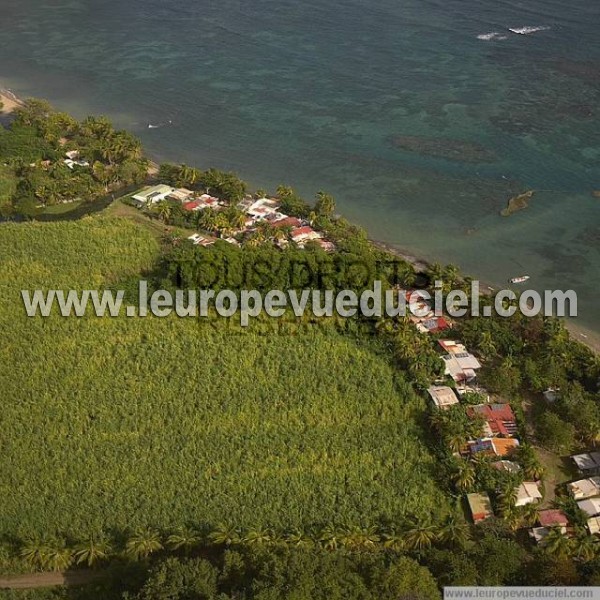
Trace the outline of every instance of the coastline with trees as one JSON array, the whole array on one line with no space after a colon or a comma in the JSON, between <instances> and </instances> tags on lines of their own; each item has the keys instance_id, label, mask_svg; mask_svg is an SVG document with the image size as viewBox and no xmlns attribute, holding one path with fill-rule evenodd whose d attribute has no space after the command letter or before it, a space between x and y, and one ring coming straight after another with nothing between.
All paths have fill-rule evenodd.
<instances>
[{"instance_id":1,"label":"coastline with trees","mask_svg":"<svg viewBox=\"0 0 600 600\"><path fill-rule=\"evenodd\" d=\"M271 349L259 337L229 351L231 331L218 324L199 344L190 328L175 321L155 332L138 324L99 325L24 322L13 299L4 315L7 345L3 351L3 364L11 366L4 382L10 409L5 418L11 435L30 419L66 418L74 406L85 407L75 425L61 425L55 437L39 437L52 457L69 438L81 444L117 410L130 429L116 427L113 445L118 451L164 443L173 461L164 472L170 472L183 457L157 429L138 447L139 426L175 414L210 424L216 447L225 448L236 433L233 423L210 419L234 406L248 412L250 441L262 427L252 403L269 410L268 398L275 398L281 412L289 402L294 408L277 420L275 411L266 422L264 448L297 435L304 452L322 442L323 453L302 464L306 474L343 464L342 455L363 465L358 475L346 464L345 476L320 491L339 501L350 490L367 492L370 518L355 518L361 511L344 507L351 518L320 522L309 493L295 512L315 511L312 521L287 528L283 524L195 521L189 529L143 522L139 528L111 527L109 531L83 531L84 514L69 506L81 521L74 531L49 526L46 537L27 530L27 521L21 517L19 531L4 532L3 570L53 569L111 564L141 572L137 598L157 598L164 581L179 580L183 592L204 581L207 599L235 590L224 583L234 570L246 573L236 589L245 589L255 573L287 568L299 561L298 580L315 571L313 566L338 564L346 575L358 571L368 589L361 598L386 598L384 590L413 589L423 580L422 598L436 597L428 582L434 577L438 584L598 584L599 537L586 535L581 514L559 485L554 501L575 525L571 538L554 532L544 546L534 546L520 534L537 519L535 507L515 508L514 490L520 479L492 470L488 461L462 462L453 453L476 432L458 409L441 416L425 406L424 390L443 374L435 347L440 335L422 336L408 320L379 322L353 321L318 338L318 361L312 364L309 350L316 340L297 338ZM240 224L241 213L234 206L248 193L247 186L233 174L178 165L160 165L157 181L209 191L232 203L225 212L201 212L193 223L176 205L163 204L152 214L136 213L136 219L98 216L70 223L0 223L0 244L8 258L1 280L7 290L35 284L83 286L105 280L116 286L149 272L156 286L202 287L203 268L227 263L235 273L247 273L257 261L274 267L253 284L279 287L287 273L285 260L314 261L336 276L336 286L352 287L366 284L348 268L356 260L370 266L367 276L409 288L420 275L426 288L438 277L454 287L468 283L455 267L430 264L419 275L409 263L374 247L364 231L335 215L335 199L321 192L311 205L283 185L275 192L287 213L313 220L337 245L333 255L315 247L278 249L268 230L240 249L219 241L209 248L193 247L177 231L195 227L226 233ZM528 478L539 479L545 473L534 445L558 456L596 446L600 435L599 357L569 336L562 322L551 318L528 319L518 315L511 319L469 317L456 322L452 334L467 343L482 361L481 381L495 395L525 409L517 414L524 441L516 457ZM18 212L32 217L42 195L49 205L90 193L93 198L146 179L148 166L138 142L100 118L78 122L51 114L46 103L31 102L17 110L13 133L0 136L0 158L8 169L9 217ZM415 489L401 502L447 504L439 518L388 511L402 486L385 479L427 456L428 490L420 499L416 475L406 475ZM466 492L485 489L491 494L497 517L478 526L467 525L460 502ZM92 165L88 173L61 167L46 173L41 161L60 160L70 144ZM208 445L204 486L218 495L226 458L217 459ZM251 464L250 471L280 472L281 490L295 468L282 448L275 465ZM23 367L21 341L35 338L34 364L48 365L47 372ZM194 376L184 369L185 359L208 360L214 367ZM328 390L317 413L301 412L320 391ZM28 518L40 528L49 515L28 508ZM549 388L561 390L560 398L550 407L542 395ZM311 430L326 422L330 432L319 441ZM360 456L372 457L374 447L383 451L375 463L360 463ZM195 402L193 415L178 403L178 395ZM169 508L161 507L163 517L182 501L174 492ZM67 364L60 356L78 352L78 365ZM249 283L238 277L221 283L232 288ZM170 412L162 412L157 397L169 399ZM130 415L118 398L131 402L137 411ZM216 367L225 356L231 367L223 372ZM133 517L114 505L121 522ZM435 502L435 485L443 492L444 503ZM272 515L290 508L276 503ZM293 392L278 381L295 381ZM201 435L193 426L184 439ZM226 387L228 378L238 382L238 388ZM191 463L186 479L195 482ZM324 376L338 368L333 382ZM26 394L28 408L16 401ZM365 437L365 418L373 434ZM276 585L267 577L260 586ZM343 421L352 406L352 421ZM258 346L266 358L253 355ZM83 369L94 385L81 378ZM102 401L114 397L112 408ZM107 499L92 498L103 507ZM35 155L35 166L24 162ZM45 256L34 256L43 245ZM361 455L351 453L360 443ZM62 457L71 465L71 452ZM88 451L99 459L98 448Z\"/></svg>"}]
</instances>

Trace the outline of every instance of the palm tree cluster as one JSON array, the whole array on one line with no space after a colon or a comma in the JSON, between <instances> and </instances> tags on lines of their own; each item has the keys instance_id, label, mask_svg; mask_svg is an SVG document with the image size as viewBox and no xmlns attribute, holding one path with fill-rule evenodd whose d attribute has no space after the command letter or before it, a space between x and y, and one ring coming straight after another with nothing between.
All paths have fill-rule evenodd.
<instances>
[{"instance_id":1,"label":"palm tree cluster","mask_svg":"<svg viewBox=\"0 0 600 600\"><path fill-rule=\"evenodd\" d=\"M169 534L163 535L153 528L143 528L130 532L120 547L103 534L91 537L77 544L69 545L65 539L59 537L26 539L21 546L19 554L30 566L40 570L63 571L75 565L94 567L113 558L121 557L136 561L142 561L161 551L170 551L188 555L195 550L208 546L286 546L300 548L320 548L331 551L363 552L388 550L398 552L420 553L435 545L462 548L467 547L470 541L470 528L465 522L451 515L441 524L411 522L398 529L391 528L381 529L376 527L344 526L338 528L329 526L309 532L296 529L286 533L278 533L274 529L258 527L245 530L222 523L206 533L188 526L179 528Z\"/></svg>"}]
</instances>

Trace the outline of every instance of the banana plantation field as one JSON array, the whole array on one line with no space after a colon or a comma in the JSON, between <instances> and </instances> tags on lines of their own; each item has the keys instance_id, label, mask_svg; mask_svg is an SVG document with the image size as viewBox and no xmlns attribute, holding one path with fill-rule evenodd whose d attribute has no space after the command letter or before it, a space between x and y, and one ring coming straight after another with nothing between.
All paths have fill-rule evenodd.
<instances>
[{"instance_id":1,"label":"banana plantation field","mask_svg":"<svg viewBox=\"0 0 600 600\"><path fill-rule=\"evenodd\" d=\"M68 223L0 225L0 506L0 534L19 536L56 532L79 539L91 533L145 526L168 529L183 524L264 527L286 530L329 524L368 525L443 514L450 509L433 480L434 464L423 443L416 423L425 407L368 339L355 339L337 332L320 330L296 335L265 335L253 330L234 334L226 328L199 326L195 319L169 319L25 317L19 290L40 287L100 288L151 268L159 253L157 241L147 232L128 220L96 217Z\"/></svg>"}]
</instances>

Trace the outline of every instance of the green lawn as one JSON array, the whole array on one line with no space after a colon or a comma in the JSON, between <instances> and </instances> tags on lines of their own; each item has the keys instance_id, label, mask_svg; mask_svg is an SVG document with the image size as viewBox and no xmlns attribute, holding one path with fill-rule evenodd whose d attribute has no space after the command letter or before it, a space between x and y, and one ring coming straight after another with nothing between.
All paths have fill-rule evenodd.
<instances>
[{"instance_id":1,"label":"green lawn","mask_svg":"<svg viewBox=\"0 0 600 600\"><path fill-rule=\"evenodd\" d=\"M201 327L194 319L26 318L20 303L19 289L75 287L98 288L150 267L158 254L158 243L151 232L126 219L93 216L77 222L10 224L0 225L0 326L2 330L0 385L2 391L0 473L0 532L17 535L57 531L78 538L93 531L144 525L166 528L185 523L213 525L222 521L241 527L268 526L280 529L326 524L370 524L413 516L443 515L449 508L431 475L435 466L422 441L416 421L425 407L368 339L352 339L334 331L316 331L295 335L265 335L257 331L234 333L216 323Z\"/></svg>"}]
</instances>

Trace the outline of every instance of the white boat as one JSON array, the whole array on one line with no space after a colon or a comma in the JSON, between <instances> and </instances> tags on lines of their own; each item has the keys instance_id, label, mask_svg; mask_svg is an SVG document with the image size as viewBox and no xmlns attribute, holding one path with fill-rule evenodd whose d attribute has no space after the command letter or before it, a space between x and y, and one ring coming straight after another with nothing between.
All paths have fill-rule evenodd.
<instances>
[{"instance_id":1,"label":"white boat","mask_svg":"<svg viewBox=\"0 0 600 600\"><path fill-rule=\"evenodd\" d=\"M523 283L530 279L530 276L526 275L522 275L524 276L515 277L510 279L509 282L513 284L516 284Z\"/></svg>"}]
</instances>

